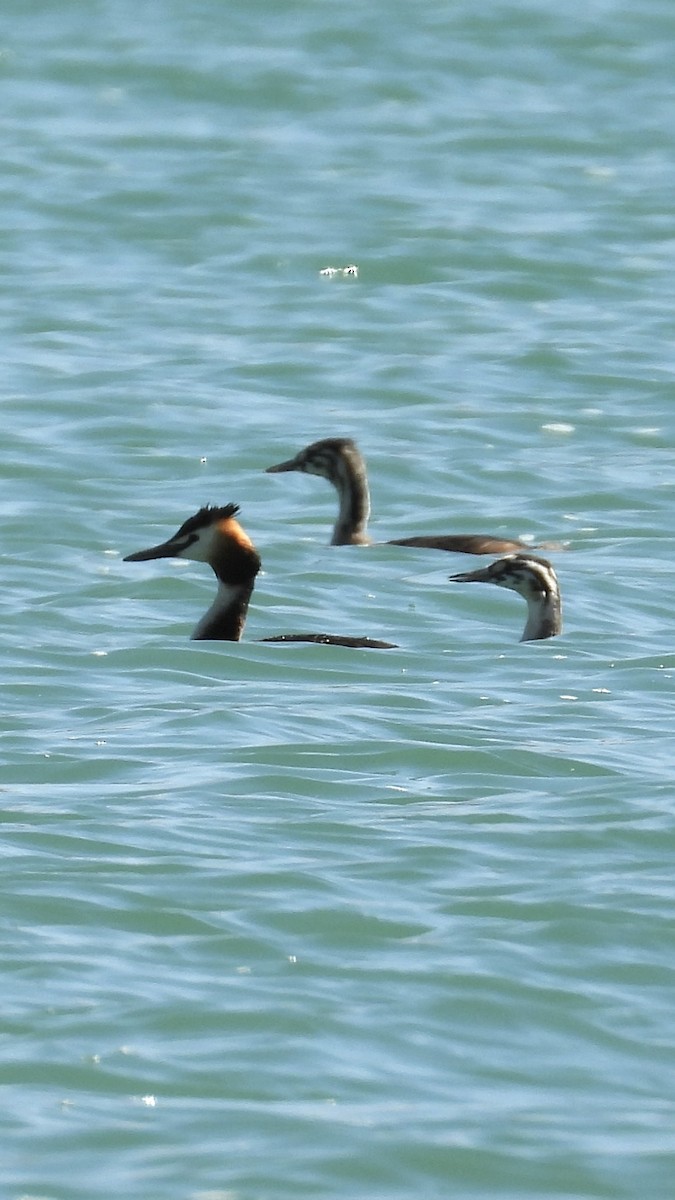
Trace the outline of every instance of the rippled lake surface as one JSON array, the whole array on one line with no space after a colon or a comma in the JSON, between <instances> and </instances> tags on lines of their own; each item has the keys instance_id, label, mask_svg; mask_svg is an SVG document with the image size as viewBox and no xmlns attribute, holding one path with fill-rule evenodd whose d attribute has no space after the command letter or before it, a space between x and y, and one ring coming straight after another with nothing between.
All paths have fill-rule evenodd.
<instances>
[{"instance_id":1,"label":"rippled lake surface","mask_svg":"<svg viewBox=\"0 0 675 1200\"><path fill-rule=\"evenodd\" d=\"M2 1195L10 1200L376 1200L671 1199L675 1174L673 637L675 452L674 356L675 10L669 0L404 4L385 1L73 3L13 5L0 16L3 143L2 656ZM421 533L484 532L550 542L565 604L563 637L520 645L525 604L510 592L447 582L478 560L424 549L328 546L337 498L324 479L263 471L319 437L353 436L369 461L375 541ZM128 565L122 556L165 539L202 504L233 502L264 560L241 644L188 640L215 587L207 566L170 560ZM311 629L388 638L400 647L387 653L259 642L265 635ZM320 275L354 263L359 275Z\"/></svg>"}]
</instances>

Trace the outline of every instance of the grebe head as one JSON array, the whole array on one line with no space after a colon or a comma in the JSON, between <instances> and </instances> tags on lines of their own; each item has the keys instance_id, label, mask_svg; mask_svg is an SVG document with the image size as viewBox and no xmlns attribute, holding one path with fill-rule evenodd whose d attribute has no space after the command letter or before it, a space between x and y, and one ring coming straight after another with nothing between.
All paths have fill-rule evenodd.
<instances>
[{"instance_id":1,"label":"grebe head","mask_svg":"<svg viewBox=\"0 0 675 1200\"><path fill-rule=\"evenodd\" d=\"M294 458L267 468L267 473L298 471L323 477L333 484L339 495L339 511L332 538L332 545L367 544L371 541L367 532L367 524L370 513L370 501L365 462L355 442L351 438L333 437L315 442L301 450Z\"/></svg>"},{"instance_id":2,"label":"grebe head","mask_svg":"<svg viewBox=\"0 0 675 1200\"><path fill-rule=\"evenodd\" d=\"M207 563L211 566L218 579L218 590L214 602L199 622L192 635L193 639L216 639L238 641L242 636L249 602L261 563L253 543L235 518L239 508L234 503L223 506L205 506L184 522L172 537L156 546L126 556L124 561L146 561L168 557L179 557Z\"/></svg>"},{"instance_id":3,"label":"grebe head","mask_svg":"<svg viewBox=\"0 0 675 1200\"><path fill-rule=\"evenodd\" d=\"M233 584L255 577L260 567L260 559L250 539L235 518L240 508L235 503L224 506L205 506L185 521L170 539L153 547L127 555L123 561L145 561L168 557L180 557L209 564L223 581Z\"/></svg>"},{"instance_id":4,"label":"grebe head","mask_svg":"<svg viewBox=\"0 0 675 1200\"><path fill-rule=\"evenodd\" d=\"M521 641L538 640L558 635L562 632L562 612L560 592L557 577L552 565L549 561L531 554L518 553L508 555L476 570L457 574L449 577L451 581L468 582L486 582L515 591L526 600L528 607L528 618Z\"/></svg>"},{"instance_id":5,"label":"grebe head","mask_svg":"<svg viewBox=\"0 0 675 1200\"><path fill-rule=\"evenodd\" d=\"M349 438L334 437L323 439L309 445L292 458L267 468L265 473L277 473L295 471L321 476L338 486L341 478L340 471L340 464L345 462L355 468L363 467L363 459L354 441Z\"/></svg>"}]
</instances>

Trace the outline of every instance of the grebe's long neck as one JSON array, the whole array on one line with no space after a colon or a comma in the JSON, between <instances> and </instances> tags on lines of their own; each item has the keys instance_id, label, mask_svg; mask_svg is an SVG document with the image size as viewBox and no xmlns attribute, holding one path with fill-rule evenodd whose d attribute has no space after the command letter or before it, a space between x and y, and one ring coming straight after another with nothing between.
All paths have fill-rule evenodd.
<instances>
[{"instance_id":1,"label":"grebe's long neck","mask_svg":"<svg viewBox=\"0 0 675 1200\"><path fill-rule=\"evenodd\" d=\"M191 636L192 640L218 640L239 641L243 635L249 603L253 590L254 582L233 586L219 578L217 594L212 604L197 624Z\"/></svg>"},{"instance_id":2,"label":"grebe's long neck","mask_svg":"<svg viewBox=\"0 0 675 1200\"><path fill-rule=\"evenodd\" d=\"M371 540L367 532L367 525L370 513L370 498L365 463L355 446L353 451L349 448L336 457L329 477L338 492L339 502L339 512L331 540L331 545L368 544Z\"/></svg>"},{"instance_id":3,"label":"grebe's long neck","mask_svg":"<svg viewBox=\"0 0 675 1200\"><path fill-rule=\"evenodd\" d=\"M222 640L239 641L242 636L256 576L260 568L260 558L249 537L237 522L231 519L219 526L204 555L204 560L210 563L218 581L218 589L213 603L198 623L192 635L193 640Z\"/></svg>"},{"instance_id":4,"label":"grebe's long neck","mask_svg":"<svg viewBox=\"0 0 675 1200\"><path fill-rule=\"evenodd\" d=\"M562 631L562 608L559 590L556 585L555 589L527 595L528 615L524 631L520 640L524 641L545 639L559 635Z\"/></svg>"}]
</instances>

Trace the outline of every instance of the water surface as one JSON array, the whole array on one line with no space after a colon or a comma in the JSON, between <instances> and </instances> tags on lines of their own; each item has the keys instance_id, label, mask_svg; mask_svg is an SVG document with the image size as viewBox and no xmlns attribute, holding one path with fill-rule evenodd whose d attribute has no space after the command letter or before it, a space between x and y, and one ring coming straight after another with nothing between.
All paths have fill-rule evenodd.
<instances>
[{"instance_id":1,"label":"water surface","mask_svg":"<svg viewBox=\"0 0 675 1200\"><path fill-rule=\"evenodd\" d=\"M670 3L599 0L558 8L541 0L475 5L253 3L233 11L213 2L82 5L25 4L0 19L4 146L2 310L4 315L2 742L4 1055L2 1189L9 1200L281 1200L299 1197L670 1200L673 1174L673 524L673 14ZM521 646L524 607L515 595L446 581L470 559L394 546L330 548L335 493L319 478L262 473L312 440L333 434L356 437L369 462L375 539L426 533L487 532L551 541L566 608L563 638ZM264 560L242 644L190 644L189 633L213 592L208 570L192 563L123 564L122 556L166 537L203 503L235 503ZM309 629L385 637L401 647L385 654L259 643L258 637ZM321 268L355 263L359 276L323 278Z\"/></svg>"}]
</instances>

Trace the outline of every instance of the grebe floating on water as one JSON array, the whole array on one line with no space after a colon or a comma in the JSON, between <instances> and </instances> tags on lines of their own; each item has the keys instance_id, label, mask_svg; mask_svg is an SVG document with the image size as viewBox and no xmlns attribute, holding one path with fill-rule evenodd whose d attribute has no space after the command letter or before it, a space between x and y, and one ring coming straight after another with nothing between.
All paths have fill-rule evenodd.
<instances>
[{"instance_id":1,"label":"grebe floating on water","mask_svg":"<svg viewBox=\"0 0 675 1200\"><path fill-rule=\"evenodd\" d=\"M562 604L557 576L549 561L530 554L512 554L476 570L457 574L449 577L450 581L469 582L487 582L516 591L527 601L528 615L521 641L539 640L557 636L562 632Z\"/></svg>"},{"instance_id":2,"label":"grebe floating on water","mask_svg":"<svg viewBox=\"0 0 675 1200\"><path fill-rule=\"evenodd\" d=\"M307 446L293 458L267 468L265 473L277 473L295 471L322 476L334 485L339 495L339 512L331 540L331 545L370 544L372 540L367 533L367 524L370 513L370 501L365 461L354 441L348 438L326 438ZM423 535L389 540L387 544L436 549L474 554L496 554L528 548L524 542L485 535Z\"/></svg>"},{"instance_id":3,"label":"grebe floating on water","mask_svg":"<svg viewBox=\"0 0 675 1200\"><path fill-rule=\"evenodd\" d=\"M134 562L170 557L179 557L207 563L211 566L218 580L218 589L214 602L198 623L192 635L194 640L219 640L238 641L242 637L249 604L261 560L252 542L235 518L239 510L235 503L220 507L205 506L187 520L171 538L156 546L126 556L123 561ZM394 644L370 638L308 633L281 635L260 640L267 642L310 642L360 648L395 648Z\"/></svg>"}]
</instances>

